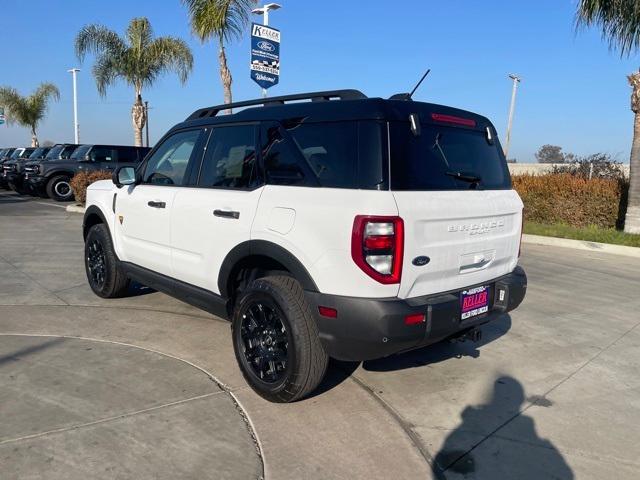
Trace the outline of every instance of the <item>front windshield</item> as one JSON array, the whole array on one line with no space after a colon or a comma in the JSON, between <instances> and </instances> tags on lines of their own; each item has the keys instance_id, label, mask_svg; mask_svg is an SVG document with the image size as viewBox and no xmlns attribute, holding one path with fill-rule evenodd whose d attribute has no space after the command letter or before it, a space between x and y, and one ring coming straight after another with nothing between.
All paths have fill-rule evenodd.
<instances>
[{"instance_id":1,"label":"front windshield","mask_svg":"<svg viewBox=\"0 0 640 480\"><path fill-rule=\"evenodd\" d=\"M52 148L51 148L45 157L44 156L45 160L53 160L58 159L61 151L62 151L64 147L63 145L59 145Z\"/></svg>"},{"instance_id":2,"label":"front windshield","mask_svg":"<svg viewBox=\"0 0 640 480\"><path fill-rule=\"evenodd\" d=\"M85 157L91 148L91 146L89 145L82 145L77 148L69 158L73 160L84 160Z\"/></svg>"},{"instance_id":3,"label":"front windshield","mask_svg":"<svg viewBox=\"0 0 640 480\"><path fill-rule=\"evenodd\" d=\"M22 149L16 149L12 154L10 157L12 159L20 158L21 154L26 150Z\"/></svg>"},{"instance_id":4,"label":"front windshield","mask_svg":"<svg viewBox=\"0 0 640 480\"><path fill-rule=\"evenodd\" d=\"M45 147L40 147L33 151L33 152L29 157L29 159L37 159L41 158L45 155L49 148Z\"/></svg>"}]
</instances>

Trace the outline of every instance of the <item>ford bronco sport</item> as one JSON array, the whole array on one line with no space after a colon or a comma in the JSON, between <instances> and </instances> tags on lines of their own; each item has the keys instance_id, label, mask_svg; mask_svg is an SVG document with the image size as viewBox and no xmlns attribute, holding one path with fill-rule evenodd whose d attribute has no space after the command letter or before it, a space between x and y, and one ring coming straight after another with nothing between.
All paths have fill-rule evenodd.
<instances>
[{"instance_id":1,"label":"ford bronco sport","mask_svg":"<svg viewBox=\"0 0 640 480\"><path fill-rule=\"evenodd\" d=\"M509 173L493 124L484 117L458 109L413 101L404 96L389 99L367 98L355 89L284 96L201 109L170 130L137 169L122 166L113 173L113 181L99 181L89 186L83 227L86 273L91 289L101 297L125 296L130 278L230 320L233 345L240 369L252 389L270 401L292 402L312 392L323 378L329 357L353 361L373 359L421 347L449 338L478 337L478 327L517 307L525 297L526 275L518 264L523 204L511 185ZM229 115L219 115L224 109L250 107Z\"/></svg>"}]
</instances>

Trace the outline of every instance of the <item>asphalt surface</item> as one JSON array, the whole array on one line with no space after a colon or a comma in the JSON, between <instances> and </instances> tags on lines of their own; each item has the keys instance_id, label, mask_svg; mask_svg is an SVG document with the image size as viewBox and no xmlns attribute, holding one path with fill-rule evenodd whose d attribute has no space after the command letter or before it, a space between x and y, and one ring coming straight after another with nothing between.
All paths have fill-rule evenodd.
<instances>
[{"instance_id":1,"label":"asphalt surface","mask_svg":"<svg viewBox=\"0 0 640 480\"><path fill-rule=\"evenodd\" d=\"M313 397L287 406L267 403L247 388L234 360L228 323L164 295L137 286L128 298L107 301L92 295L85 281L82 259L81 215L66 213L59 203L38 199L23 199L3 191L0 195L0 478L233 478L308 479L401 478L635 479L640 477L640 259L552 247L525 245L521 262L529 276L529 292L521 308L484 327L482 343L442 344L398 356L362 364L332 362L327 378Z\"/></svg>"}]
</instances>

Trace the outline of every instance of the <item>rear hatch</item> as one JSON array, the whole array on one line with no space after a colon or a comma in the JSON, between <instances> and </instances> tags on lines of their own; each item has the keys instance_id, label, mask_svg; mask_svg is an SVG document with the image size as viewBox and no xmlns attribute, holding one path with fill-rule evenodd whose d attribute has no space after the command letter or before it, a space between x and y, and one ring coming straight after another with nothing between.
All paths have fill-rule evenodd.
<instances>
[{"instance_id":1,"label":"rear hatch","mask_svg":"<svg viewBox=\"0 0 640 480\"><path fill-rule=\"evenodd\" d=\"M512 190L508 168L493 127L487 120L472 114L449 115L429 113L427 120L424 114L407 122L389 122L391 188L405 226L405 237L403 269L398 297L407 298L462 289L469 286L488 284L492 280L513 270L517 264L521 231L522 202L516 192Z\"/></svg>"}]
</instances>

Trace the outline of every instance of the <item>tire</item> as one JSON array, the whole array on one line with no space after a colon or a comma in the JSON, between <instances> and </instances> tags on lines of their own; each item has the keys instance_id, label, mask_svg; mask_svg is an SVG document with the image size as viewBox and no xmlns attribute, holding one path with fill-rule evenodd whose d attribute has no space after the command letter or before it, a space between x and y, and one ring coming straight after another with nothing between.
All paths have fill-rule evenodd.
<instances>
[{"instance_id":1,"label":"tire","mask_svg":"<svg viewBox=\"0 0 640 480\"><path fill-rule=\"evenodd\" d=\"M236 305L232 320L232 336L236 358L245 379L255 392L271 402L285 403L299 400L312 392L319 385L327 369L328 357L321 344L316 323L300 283L290 276L267 276L253 281L243 292Z\"/></svg>"},{"instance_id":2,"label":"tire","mask_svg":"<svg viewBox=\"0 0 640 480\"><path fill-rule=\"evenodd\" d=\"M74 195L70 185L70 177L66 175L56 175L49 180L46 186L46 192L49 197L60 202L74 200Z\"/></svg>"},{"instance_id":3,"label":"tire","mask_svg":"<svg viewBox=\"0 0 640 480\"><path fill-rule=\"evenodd\" d=\"M85 241L85 270L90 287L95 294L103 298L118 298L126 295L130 281L127 277L114 251L112 241L107 227L103 224L96 224L90 228Z\"/></svg>"}]
</instances>

